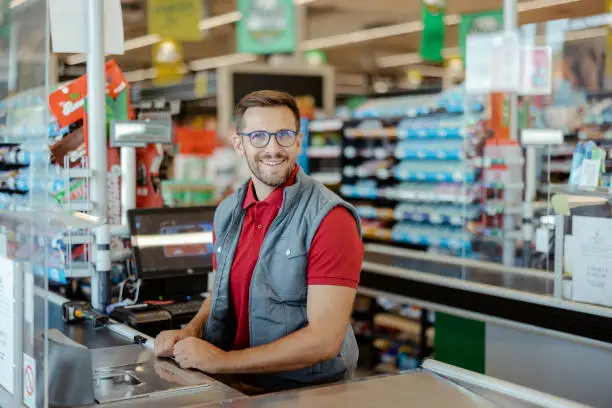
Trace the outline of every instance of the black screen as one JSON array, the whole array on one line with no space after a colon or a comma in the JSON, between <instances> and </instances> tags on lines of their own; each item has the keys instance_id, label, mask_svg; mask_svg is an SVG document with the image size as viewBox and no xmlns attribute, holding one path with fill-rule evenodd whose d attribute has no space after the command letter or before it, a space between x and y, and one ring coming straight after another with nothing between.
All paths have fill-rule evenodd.
<instances>
[{"instance_id":1,"label":"black screen","mask_svg":"<svg viewBox=\"0 0 612 408\"><path fill-rule=\"evenodd\" d=\"M214 214L214 207L190 207L184 208L137 210L130 214L130 224L133 248L139 275L141 278L200 273L206 273L212 270L213 243L212 232L212 226Z\"/></svg>"},{"instance_id":2,"label":"black screen","mask_svg":"<svg viewBox=\"0 0 612 408\"><path fill-rule=\"evenodd\" d=\"M233 74L233 104L235 104L243 97L251 92L261 90L273 90L286 92L295 97L306 96L310 96L314 98L316 107L323 109L324 105L323 87L324 83L323 77L319 75L289 75L254 73L245 73L237 72Z\"/></svg>"}]
</instances>

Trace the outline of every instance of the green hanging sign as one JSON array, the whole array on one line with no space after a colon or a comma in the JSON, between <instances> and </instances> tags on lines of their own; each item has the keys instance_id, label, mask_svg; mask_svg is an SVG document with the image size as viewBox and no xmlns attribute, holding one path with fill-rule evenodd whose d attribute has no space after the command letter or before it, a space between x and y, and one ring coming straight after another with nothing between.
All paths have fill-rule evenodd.
<instances>
[{"instance_id":1,"label":"green hanging sign","mask_svg":"<svg viewBox=\"0 0 612 408\"><path fill-rule=\"evenodd\" d=\"M266 54L291 53L295 50L296 43L295 28L295 7L292 0L238 0L237 6L242 18L237 22L237 49L239 53Z\"/></svg>"},{"instance_id":2,"label":"green hanging sign","mask_svg":"<svg viewBox=\"0 0 612 408\"><path fill-rule=\"evenodd\" d=\"M501 31L504 27L503 14L503 9L490 11L463 15L462 14L459 31L459 42L461 53L461 57L465 64L466 43L466 39L469 34L480 33L489 33Z\"/></svg>"},{"instance_id":3,"label":"green hanging sign","mask_svg":"<svg viewBox=\"0 0 612 408\"><path fill-rule=\"evenodd\" d=\"M424 60L434 62L443 62L442 50L444 45L445 26L444 21L446 2L445 0L421 0L421 7L423 28L420 46L420 55Z\"/></svg>"}]
</instances>

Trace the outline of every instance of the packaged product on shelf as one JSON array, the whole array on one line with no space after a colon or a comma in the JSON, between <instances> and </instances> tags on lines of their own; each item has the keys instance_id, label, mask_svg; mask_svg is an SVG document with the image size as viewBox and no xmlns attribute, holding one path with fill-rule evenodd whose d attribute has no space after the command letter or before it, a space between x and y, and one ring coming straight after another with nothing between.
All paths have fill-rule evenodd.
<instances>
[{"instance_id":1,"label":"packaged product on shelf","mask_svg":"<svg viewBox=\"0 0 612 408\"><path fill-rule=\"evenodd\" d=\"M69 201L76 201L83 198L87 196L87 185L86 180L82 179L77 179L71 181L68 188L62 189L54 194L52 194L53 198L57 201L58 205L62 205L67 203Z\"/></svg>"},{"instance_id":2,"label":"packaged product on shelf","mask_svg":"<svg viewBox=\"0 0 612 408\"><path fill-rule=\"evenodd\" d=\"M569 185L573 186L588 187L597 187L601 185L602 175L605 171L605 167L606 151L602 149L592 140L587 142L579 142L576 147L573 154L569 181Z\"/></svg>"},{"instance_id":3,"label":"packaged product on shelf","mask_svg":"<svg viewBox=\"0 0 612 408\"><path fill-rule=\"evenodd\" d=\"M83 75L58 89L49 95L49 107L61 127L66 127L80 120L84 119L85 113L85 103L87 92L87 76ZM111 60L106 63L105 69L106 85L106 92L112 99L116 99L123 92L128 89L128 84L122 72L114 60Z\"/></svg>"},{"instance_id":4,"label":"packaged product on shelf","mask_svg":"<svg viewBox=\"0 0 612 408\"><path fill-rule=\"evenodd\" d=\"M86 155L85 134L85 129L81 127L68 134L62 139L50 146L51 156L51 163L64 167L67 163L70 168L81 167L83 163L82 160Z\"/></svg>"}]
</instances>

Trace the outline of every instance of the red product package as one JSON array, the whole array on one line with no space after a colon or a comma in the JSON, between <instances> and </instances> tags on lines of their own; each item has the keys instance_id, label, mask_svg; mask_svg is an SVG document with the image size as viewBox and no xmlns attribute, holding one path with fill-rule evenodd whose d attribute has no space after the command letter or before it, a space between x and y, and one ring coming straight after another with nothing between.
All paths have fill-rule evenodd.
<instances>
[{"instance_id":1,"label":"red product package","mask_svg":"<svg viewBox=\"0 0 612 408\"><path fill-rule=\"evenodd\" d=\"M58 122L61 127L66 127L84 118L85 113L84 106L87 93L87 76L84 75L57 90L49 95L49 106L51 111L57 119ZM128 83L125 78L122 72L114 60L111 60L106 63L105 69L106 81L106 93L114 99L124 90L128 87Z\"/></svg>"}]
</instances>

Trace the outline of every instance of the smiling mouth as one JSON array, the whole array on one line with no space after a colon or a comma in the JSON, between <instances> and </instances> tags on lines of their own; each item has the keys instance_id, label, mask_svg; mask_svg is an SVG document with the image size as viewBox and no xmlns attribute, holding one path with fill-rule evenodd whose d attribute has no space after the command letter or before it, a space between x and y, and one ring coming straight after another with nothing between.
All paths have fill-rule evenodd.
<instances>
[{"instance_id":1,"label":"smiling mouth","mask_svg":"<svg viewBox=\"0 0 612 408\"><path fill-rule=\"evenodd\" d=\"M265 166L270 167L277 167L283 163L285 161L283 160L261 160L260 162L264 164Z\"/></svg>"}]
</instances>

